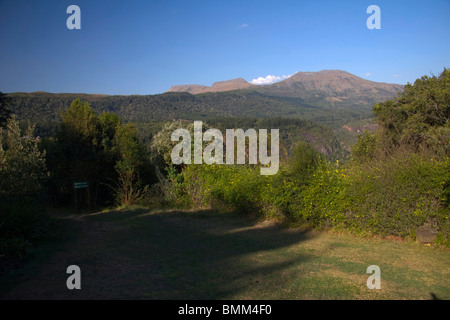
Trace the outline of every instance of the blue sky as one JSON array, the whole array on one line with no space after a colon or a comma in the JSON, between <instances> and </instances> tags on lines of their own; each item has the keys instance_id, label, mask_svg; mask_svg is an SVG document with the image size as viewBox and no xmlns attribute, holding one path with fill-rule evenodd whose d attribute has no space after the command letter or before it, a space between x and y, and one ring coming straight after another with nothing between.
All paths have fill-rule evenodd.
<instances>
[{"instance_id":1,"label":"blue sky","mask_svg":"<svg viewBox=\"0 0 450 320\"><path fill-rule=\"evenodd\" d=\"M450 67L450 0L416 1L299 1L230 0L226 1L182 1L52 0L0 0L0 92L35 91L116 94L160 94L176 84L197 84L210 85L214 82L241 77L249 81L270 75L277 77L287 76L299 71L317 71L325 69L342 69L369 80L404 84L424 75L439 74L444 67ZM81 30L70 30L66 28L67 7L74 4L81 8ZM381 10L381 30L369 30L366 25L368 5L377 4Z\"/></svg>"}]
</instances>

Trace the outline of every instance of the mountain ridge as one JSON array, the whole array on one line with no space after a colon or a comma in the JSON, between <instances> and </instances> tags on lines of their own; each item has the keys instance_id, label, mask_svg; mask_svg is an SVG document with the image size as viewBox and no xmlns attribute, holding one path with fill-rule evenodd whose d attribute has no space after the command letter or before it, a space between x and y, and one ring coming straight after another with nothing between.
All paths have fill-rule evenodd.
<instances>
[{"instance_id":1,"label":"mountain ridge","mask_svg":"<svg viewBox=\"0 0 450 320\"><path fill-rule=\"evenodd\" d=\"M324 70L320 72L298 73L276 84L260 86L252 85L241 78L216 82L205 93L195 94L187 92L170 92L154 95L108 95L73 93L50 93L42 92L26 93L20 92L8 94L13 100L11 109L19 119L41 124L60 121L60 115L76 97L89 102L96 113L113 112L117 114L126 122L164 121L179 119L195 120L222 117L243 117L266 118L277 117L300 118L331 126L336 129L354 120L368 119L372 117L372 109L374 104L394 98L403 86L395 84L378 83L363 79L344 71L336 70ZM245 88L231 90L237 86Z\"/></svg>"},{"instance_id":2,"label":"mountain ridge","mask_svg":"<svg viewBox=\"0 0 450 320\"><path fill-rule=\"evenodd\" d=\"M200 85L175 85L166 92L188 92L192 94L199 94L211 92L220 92L245 89L251 89L264 94L271 96L294 98L300 98L315 103L319 100L324 100L331 104L349 102L366 104L369 99L371 104L374 101L382 101L395 96L398 92L403 90L403 85L391 83L370 81L357 76L342 70L329 70L328 69L315 72L298 72L285 80L271 84L265 85L255 85L248 82L241 78L225 81L215 82L211 87Z\"/></svg>"},{"instance_id":3,"label":"mountain ridge","mask_svg":"<svg viewBox=\"0 0 450 320\"><path fill-rule=\"evenodd\" d=\"M211 92L223 92L244 89L254 87L256 86L248 82L242 78L230 79L232 80L220 81L214 82L210 87L208 86L195 84L181 85L175 85L170 88L167 92L187 92L193 94L197 94Z\"/></svg>"}]
</instances>

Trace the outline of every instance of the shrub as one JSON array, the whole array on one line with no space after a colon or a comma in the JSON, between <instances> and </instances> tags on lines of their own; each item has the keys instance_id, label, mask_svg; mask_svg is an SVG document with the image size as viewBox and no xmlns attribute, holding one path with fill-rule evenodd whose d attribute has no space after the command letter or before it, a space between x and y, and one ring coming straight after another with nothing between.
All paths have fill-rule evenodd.
<instances>
[{"instance_id":1,"label":"shrub","mask_svg":"<svg viewBox=\"0 0 450 320\"><path fill-rule=\"evenodd\" d=\"M41 204L44 197L43 188L46 170L44 155L38 148L38 140L33 135L33 128L29 128L23 136L14 117L8 121L6 131L3 136L0 131L0 238L3 252L10 254L16 250L18 255L26 254L30 245L29 241L34 240L46 232L46 224L43 218Z\"/></svg>"},{"instance_id":2,"label":"shrub","mask_svg":"<svg viewBox=\"0 0 450 320\"><path fill-rule=\"evenodd\" d=\"M183 174L178 172L177 168L171 165L166 168L166 175L164 175L156 168L157 175L159 182L154 185L153 189L156 193L151 196L156 196L159 194L161 197L160 205L164 206L181 207L179 208L187 207L191 207L195 201L187 196L185 191L183 181L184 183L185 178ZM193 182L190 187L193 191L195 188ZM199 207L198 205L194 205L194 207Z\"/></svg>"},{"instance_id":3,"label":"shrub","mask_svg":"<svg viewBox=\"0 0 450 320\"><path fill-rule=\"evenodd\" d=\"M292 204L295 200L301 186L296 179L292 179L292 172L282 166L276 175L261 177L260 198L261 207L260 212L264 217L286 222L291 221L293 217L292 212Z\"/></svg>"},{"instance_id":4,"label":"shrub","mask_svg":"<svg viewBox=\"0 0 450 320\"><path fill-rule=\"evenodd\" d=\"M184 181L184 187L188 196L192 200L192 204L197 207L203 207L207 206L214 207L224 207L240 211L255 211L257 202L260 171L258 167L249 167L241 165L190 165L183 171Z\"/></svg>"},{"instance_id":5,"label":"shrub","mask_svg":"<svg viewBox=\"0 0 450 320\"><path fill-rule=\"evenodd\" d=\"M18 123L13 116L8 122L4 134L0 128L0 196L4 196L6 200L8 195L18 195L21 197L35 197L43 192L43 184L46 177L45 152L41 152L38 147L39 139L34 137L34 127L29 127L23 136Z\"/></svg>"},{"instance_id":6,"label":"shrub","mask_svg":"<svg viewBox=\"0 0 450 320\"><path fill-rule=\"evenodd\" d=\"M448 222L448 187L450 180L449 160L438 161L434 159L425 159L421 156L409 153L395 156L382 161L374 161L369 164L353 167L349 172L349 177L347 183L347 196L351 204L346 214L345 226L354 230L386 235L407 236L414 238L416 228L422 225L426 222L434 224L445 238L449 237Z\"/></svg>"},{"instance_id":7,"label":"shrub","mask_svg":"<svg viewBox=\"0 0 450 320\"><path fill-rule=\"evenodd\" d=\"M313 173L319 166L323 164L324 160L320 153L313 148L310 144L306 143L298 143L293 151L292 155L289 159L287 172L288 172L292 179L296 180L299 184L307 184L310 178Z\"/></svg>"},{"instance_id":8,"label":"shrub","mask_svg":"<svg viewBox=\"0 0 450 320\"><path fill-rule=\"evenodd\" d=\"M372 133L366 130L363 135L358 136L358 140L356 144L352 148L351 157L352 155L352 160L358 163L364 163L369 161L374 158L376 143L375 135Z\"/></svg>"},{"instance_id":9,"label":"shrub","mask_svg":"<svg viewBox=\"0 0 450 320\"><path fill-rule=\"evenodd\" d=\"M313 172L307 185L301 187L300 192L296 195L295 200L291 206L290 210L298 223L305 223L314 228L319 228L335 226L342 222L344 218L343 213L348 206L348 202L345 196L346 185L343 176L343 171L339 169L339 165L336 161L336 165L323 161L317 169Z\"/></svg>"}]
</instances>

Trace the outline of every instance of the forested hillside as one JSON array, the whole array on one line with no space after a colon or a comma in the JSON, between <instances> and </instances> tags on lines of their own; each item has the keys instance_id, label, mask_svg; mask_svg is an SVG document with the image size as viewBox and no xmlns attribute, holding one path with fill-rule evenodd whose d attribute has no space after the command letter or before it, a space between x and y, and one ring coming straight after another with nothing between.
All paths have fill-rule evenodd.
<instances>
[{"instance_id":1,"label":"forested hillside","mask_svg":"<svg viewBox=\"0 0 450 320\"><path fill-rule=\"evenodd\" d=\"M350 119L367 118L370 114L368 108L360 110L331 109L315 107L303 104L297 99L272 98L256 92L238 91L231 92L209 93L198 95L192 95L188 93L167 93L159 95L143 96L108 96L77 94L21 93L7 95L12 99L11 109L19 121L23 121L36 125L36 133L41 136L53 135L57 130L61 121L61 114L73 100L78 97L88 102L97 114L104 112L112 112L118 115L123 122L133 122L138 129L140 138L148 144L153 136L161 126L156 123L180 119L185 120L203 120L213 125L221 126L226 124L230 128L281 128L281 138L288 150L294 141L303 140L311 143L320 151L335 158L339 157L343 158L346 153L328 125L338 126L345 123ZM274 118L279 120L270 120Z\"/></svg>"},{"instance_id":2,"label":"forested hillside","mask_svg":"<svg viewBox=\"0 0 450 320\"><path fill-rule=\"evenodd\" d=\"M61 113L77 98L87 101L96 113L112 112L118 115L123 122L134 122L138 128L140 137L148 142L160 126L156 122L176 120L205 120L215 124L225 123L232 128L236 127L249 128L257 124L251 119L285 118L293 120L281 126L284 143L289 147L293 140L299 139L312 143L317 149L326 154L336 153L342 158L356 140L360 130L352 126L355 122L363 127L371 123L373 104L392 98L403 86L368 81L343 71L335 70L325 70L320 72L301 72L279 83L265 86L254 86L240 78L236 87L234 81L219 82L206 89L193 92L201 94L191 94L187 92L171 92L155 95L133 95L127 96L117 95L113 96L93 94L55 94L43 92L25 93L12 93L7 95L11 100L11 110L19 121L25 121L36 126L36 133L44 137L55 133L61 120ZM189 90L184 86L178 86L175 91ZM335 141L337 134L339 142ZM341 147L347 151L340 151ZM241 89L228 91L235 88Z\"/></svg>"},{"instance_id":3,"label":"forested hillside","mask_svg":"<svg viewBox=\"0 0 450 320\"><path fill-rule=\"evenodd\" d=\"M307 119L337 127L353 119L367 118L371 115L370 106L364 105L357 109L354 105L337 107L310 105L305 103L299 98L272 97L261 93L249 90L239 90L228 92L208 93L197 95L192 95L188 93L166 93L158 95L108 96L77 94L23 93L13 93L8 95L13 99L12 110L20 120L28 120L35 123L59 122L61 112L76 98L80 98L89 102L96 112L110 111L119 115L124 121L133 122L159 121L177 119L206 119L212 117L256 117L261 118L274 117L293 117Z\"/></svg>"}]
</instances>

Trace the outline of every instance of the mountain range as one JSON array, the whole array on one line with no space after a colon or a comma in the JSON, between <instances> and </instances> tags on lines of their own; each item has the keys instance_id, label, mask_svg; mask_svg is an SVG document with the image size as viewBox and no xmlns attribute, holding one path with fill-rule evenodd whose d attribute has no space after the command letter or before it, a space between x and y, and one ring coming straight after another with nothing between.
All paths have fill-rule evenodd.
<instances>
[{"instance_id":1,"label":"mountain range","mask_svg":"<svg viewBox=\"0 0 450 320\"><path fill-rule=\"evenodd\" d=\"M187 92L193 94L197 94L211 92L222 92L249 88L256 87L256 85L254 85L241 78L233 79L232 80L215 82L214 82L211 87L208 86L192 84L193 85L176 85L171 87L167 92Z\"/></svg>"},{"instance_id":2,"label":"mountain range","mask_svg":"<svg viewBox=\"0 0 450 320\"><path fill-rule=\"evenodd\" d=\"M397 93L403 89L402 85L375 82L363 79L345 71L335 70L325 70L317 72L299 72L281 82L268 85L254 85L241 78L227 81L216 82L211 86L191 85L173 86L167 93L152 95L113 95L35 92L31 93L8 93L13 102L11 108L19 120L26 120L36 124L40 127L47 127L50 122L53 127L61 120L60 115L62 111L67 109L75 97L89 102L96 112L113 112L118 114L124 122L135 122L162 121L175 119L194 120L205 120L215 118L272 118L277 117L303 119L329 126L336 130L346 125L344 132L353 132L351 128L361 127L371 122L373 104L394 98Z\"/></svg>"},{"instance_id":3,"label":"mountain range","mask_svg":"<svg viewBox=\"0 0 450 320\"><path fill-rule=\"evenodd\" d=\"M54 134L59 127L62 112L68 108L73 100L77 98L88 102L96 113L114 112L125 122L132 122L137 125L144 141L150 139L161 122L177 119L190 121L203 120L210 124L227 128L238 126L249 127L269 125L280 128L281 137L286 145L291 145L299 139L304 139L326 154L339 154L344 148L348 151L360 132L366 128L373 129L372 110L374 104L395 97L398 92L403 90L403 86L396 84L380 83L366 80L344 71L334 70L324 70L319 72L299 72L281 82L268 85L254 85L241 78L227 81L215 82L212 86L192 85L173 86L167 93L152 95L114 95L36 92L28 93L19 92L7 94L12 98L11 109L18 120L36 124L38 134L44 136Z\"/></svg>"},{"instance_id":4,"label":"mountain range","mask_svg":"<svg viewBox=\"0 0 450 320\"><path fill-rule=\"evenodd\" d=\"M346 103L367 105L367 103L371 104L375 101L383 101L396 95L398 92L403 90L403 86L398 84L385 83L375 82L364 79L345 71L337 70L323 70L318 72L298 72L283 81L268 85L255 85L248 82L241 78L225 81L216 82L209 86L193 84L189 85L176 85L171 87L167 92L187 92L193 94L198 94L214 92L222 92L247 89L262 93L266 95L271 96L290 98L299 98L306 102L325 104L337 104Z\"/></svg>"}]
</instances>

